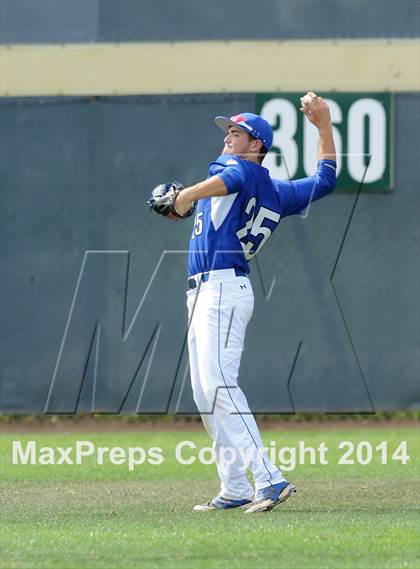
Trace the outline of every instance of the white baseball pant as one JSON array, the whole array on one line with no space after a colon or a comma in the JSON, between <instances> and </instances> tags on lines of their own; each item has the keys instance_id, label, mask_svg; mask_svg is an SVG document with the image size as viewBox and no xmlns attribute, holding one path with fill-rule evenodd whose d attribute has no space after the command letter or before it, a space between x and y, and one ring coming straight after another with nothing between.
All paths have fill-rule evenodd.
<instances>
[{"instance_id":1,"label":"white baseball pant","mask_svg":"<svg viewBox=\"0 0 420 569\"><path fill-rule=\"evenodd\" d=\"M186 292L189 322L188 342L191 380L194 399L202 418L205 428L212 439L216 457L216 463L221 483L220 495L229 499L252 499L254 491L246 475L247 467L251 470L255 483L255 491L285 480L278 468L271 462L264 448L259 431L244 394L238 385L238 374L247 325L252 315L254 303L254 297L250 281L247 277L237 277L233 269L210 271L208 281Z\"/></svg>"}]
</instances>

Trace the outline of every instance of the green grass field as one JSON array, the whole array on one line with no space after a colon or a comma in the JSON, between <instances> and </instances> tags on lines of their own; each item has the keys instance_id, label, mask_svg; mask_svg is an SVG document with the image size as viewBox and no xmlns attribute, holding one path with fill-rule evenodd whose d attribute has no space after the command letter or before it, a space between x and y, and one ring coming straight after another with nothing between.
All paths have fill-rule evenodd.
<instances>
[{"instance_id":1,"label":"green grass field","mask_svg":"<svg viewBox=\"0 0 420 569\"><path fill-rule=\"evenodd\" d=\"M214 466L206 466L197 462L189 466L179 464L174 455L175 446L182 440L192 440L198 447L210 445L207 436L200 432L159 432L3 434L1 438L1 568L198 568L342 568L416 568L420 567L419 528L419 432L413 427L373 428L368 429L309 431L268 431L263 433L265 444L276 441L277 447L298 445L299 440L314 448L324 441L328 449L328 464L299 464L292 470L283 474L297 485L298 493L269 513L246 515L241 510L201 513L192 511L192 506L213 496L218 491L218 481ZM26 441L35 440L38 446L65 447L74 445L76 440L89 440L100 446L127 448L137 446L162 448L165 461L159 465L143 464L129 471L127 464L115 465L106 460L102 466L90 458L80 465L12 465L12 440ZM381 464L381 451L374 450L370 464L358 464L355 450L351 456L356 464L337 464L344 451L337 448L341 440L348 440L356 444L365 440L374 448L383 441L387 442L387 464ZM405 439L410 457L405 464L391 458L394 450ZM360 459L367 462L366 445L362 445ZM191 449L183 455L193 455Z\"/></svg>"}]
</instances>

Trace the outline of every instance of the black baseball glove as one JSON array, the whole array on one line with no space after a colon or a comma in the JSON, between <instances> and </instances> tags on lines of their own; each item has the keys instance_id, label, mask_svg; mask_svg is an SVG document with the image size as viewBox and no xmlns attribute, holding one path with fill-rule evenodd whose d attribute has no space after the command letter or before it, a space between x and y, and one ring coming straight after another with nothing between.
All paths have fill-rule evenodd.
<instances>
[{"instance_id":1,"label":"black baseball glove","mask_svg":"<svg viewBox=\"0 0 420 569\"><path fill-rule=\"evenodd\" d=\"M147 203L149 205L150 209L161 215L170 219L182 219L191 216L194 212L196 203L194 203L190 210L183 215L180 215L175 208L175 201L177 196L185 187L180 183L175 181L168 183L159 185L154 188Z\"/></svg>"}]
</instances>

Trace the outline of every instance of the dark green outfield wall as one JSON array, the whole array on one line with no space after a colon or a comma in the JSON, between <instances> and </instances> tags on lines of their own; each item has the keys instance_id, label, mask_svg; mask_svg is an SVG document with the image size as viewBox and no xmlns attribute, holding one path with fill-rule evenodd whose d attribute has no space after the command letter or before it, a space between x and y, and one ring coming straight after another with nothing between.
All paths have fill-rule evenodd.
<instances>
[{"instance_id":1,"label":"dark green outfield wall","mask_svg":"<svg viewBox=\"0 0 420 569\"><path fill-rule=\"evenodd\" d=\"M419 36L420 6L418 0L400 0L396 2L388 0L81 0L0 0L0 43L46 43L146 41L172 41L226 39L266 39L345 38L395 38Z\"/></svg>"},{"instance_id":2,"label":"dark green outfield wall","mask_svg":"<svg viewBox=\"0 0 420 569\"><path fill-rule=\"evenodd\" d=\"M217 114L231 114L254 107L252 95L224 95L209 96L1 100L0 309L1 313L0 346L1 410L7 413L71 412L75 410L166 412L194 412L183 345L186 331L185 294L186 253L192 222L168 222L149 213L145 203L149 190L159 182L178 178L188 185L206 176L207 163L218 154L223 137L211 120ZM336 193L313 206L308 217L286 219L251 268L257 307L248 331L240 378L254 411L371 411L375 409L411 409L419 407L419 343L420 95L414 94L395 95L395 185L393 193L364 195Z\"/></svg>"}]
</instances>

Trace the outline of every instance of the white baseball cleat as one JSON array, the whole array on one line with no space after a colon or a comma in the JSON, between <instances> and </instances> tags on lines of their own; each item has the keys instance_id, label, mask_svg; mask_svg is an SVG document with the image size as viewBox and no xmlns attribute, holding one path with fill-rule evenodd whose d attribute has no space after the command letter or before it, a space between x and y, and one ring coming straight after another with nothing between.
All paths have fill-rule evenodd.
<instances>
[{"instance_id":1,"label":"white baseball cleat","mask_svg":"<svg viewBox=\"0 0 420 569\"><path fill-rule=\"evenodd\" d=\"M209 511L242 507L252 503L252 501L247 499L237 500L228 499L221 496L216 496L211 500L203 504L194 506L193 511Z\"/></svg>"},{"instance_id":2,"label":"white baseball cleat","mask_svg":"<svg viewBox=\"0 0 420 569\"><path fill-rule=\"evenodd\" d=\"M246 510L245 513L252 513L269 511L279 504L290 498L291 494L296 492L296 487L292 484L286 481L280 483L266 487L258 491L256 496L250 505Z\"/></svg>"}]
</instances>

